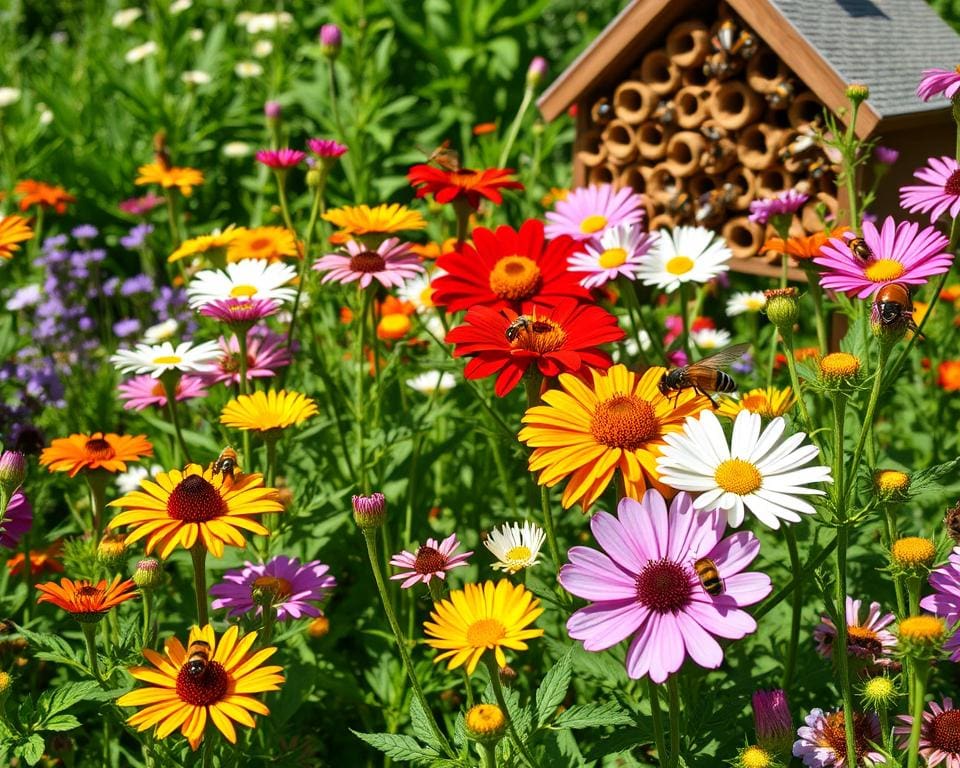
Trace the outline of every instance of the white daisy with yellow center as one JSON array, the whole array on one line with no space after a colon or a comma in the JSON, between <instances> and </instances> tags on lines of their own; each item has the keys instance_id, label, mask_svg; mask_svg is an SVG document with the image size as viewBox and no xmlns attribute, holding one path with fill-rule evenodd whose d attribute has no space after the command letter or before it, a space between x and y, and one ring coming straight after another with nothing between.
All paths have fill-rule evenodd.
<instances>
[{"instance_id":1,"label":"white daisy with yellow center","mask_svg":"<svg viewBox=\"0 0 960 768\"><path fill-rule=\"evenodd\" d=\"M445 270L435 268L429 274L425 273L409 279L397 290L397 297L401 300L413 304L418 314L436 307L432 300L433 289L431 284L436 278L446 274Z\"/></svg>"},{"instance_id":2,"label":"white daisy with yellow center","mask_svg":"<svg viewBox=\"0 0 960 768\"><path fill-rule=\"evenodd\" d=\"M140 343L132 350L118 350L109 360L122 373L149 374L154 378L158 378L169 371L179 371L183 373L199 373L213 371L222 353L217 342L211 341L194 346L189 343L180 343L176 347L168 341L157 345Z\"/></svg>"},{"instance_id":3,"label":"white daisy with yellow center","mask_svg":"<svg viewBox=\"0 0 960 768\"><path fill-rule=\"evenodd\" d=\"M642 261L637 274L645 285L653 285L669 293L675 292L683 283L705 283L727 270L732 253L723 240L710 230L702 227L682 226L669 231L662 231L655 245Z\"/></svg>"},{"instance_id":4,"label":"white daisy with yellow center","mask_svg":"<svg viewBox=\"0 0 960 768\"><path fill-rule=\"evenodd\" d=\"M215 301L233 299L270 299L282 303L292 300L297 292L289 284L297 277L297 271L294 266L280 262L270 262L264 259L246 259L226 265L225 270L205 270L196 274L187 287L190 308L197 309Z\"/></svg>"},{"instance_id":5,"label":"white daisy with yellow center","mask_svg":"<svg viewBox=\"0 0 960 768\"><path fill-rule=\"evenodd\" d=\"M545 540L545 533L540 527L527 521L521 524L517 523L507 524L493 529L484 543L488 550L497 558L497 562L492 565L493 569L506 571L512 574L534 565L538 562L539 554Z\"/></svg>"},{"instance_id":6,"label":"white daisy with yellow center","mask_svg":"<svg viewBox=\"0 0 960 768\"><path fill-rule=\"evenodd\" d=\"M762 311L766 305L766 297L763 291L742 292L742 291L731 295L726 304L726 312L728 316L733 316L748 313L754 313Z\"/></svg>"},{"instance_id":7,"label":"white daisy with yellow center","mask_svg":"<svg viewBox=\"0 0 960 768\"><path fill-rule=\"evenodd\" d=\"M730 332L724 329L704 328L691 333L691 339L699 350L704 352L711 351L709 352L717 351L724 348L729 345L732 339Z\"/></svg>"},{"instance_id":8,"label":"white daisy with yellow center","mask_svg":"<svg viewBox=\"0 0 960 768\"><path fill-rule=\"evenodd\" d=\"M819 450L816 446L804 443L806 433L799 432L781 440L787 423L782 417L773 418L761 433L762 420L759 414L743 411L737 415L729 445L719 421L712 411L704 410L698 418L687 417L682 432L667 434L657 465L660 481L671 487L696 495L693 506L697 509L721 509L726 511L729 524L735 527L742 523L747 510L768 527L778 529L782 521L793 523L801 521L800 514L814 514L815 508L800 497L808 495L824 495L825 491L809 486L833 481L829 467L820 465L806 466L818 456Z\"/></svg>"}]
</instances>

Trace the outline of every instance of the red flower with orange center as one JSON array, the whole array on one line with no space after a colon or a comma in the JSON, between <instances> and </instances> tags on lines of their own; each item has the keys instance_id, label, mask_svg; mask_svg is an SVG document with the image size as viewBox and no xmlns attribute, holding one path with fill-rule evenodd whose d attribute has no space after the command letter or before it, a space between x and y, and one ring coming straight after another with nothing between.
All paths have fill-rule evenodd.
<instances>
[{"instance_id":1,"label":"red flower with orange center","mask_svg":"<svg viewBox=\"0 0 960 768\"><path fill-rule=\"evenodd\" d=\"M420 198L432 193L436 202L442 204L451 203L463 197L473 209L478 209L481 198L485 198L496 204L502 203L501 189L509 189L524 190L523 184L511 178L514 169L500 169L496 168L479 170L464 169L448 170L425 164L418 164L410 168L407 177L412 187L417 188L416 197Z\"/></svg>"},{"instance_id":2,"label":"red flower with orange center","mask_svg":"<svg viewBox=\"0 0 960 768\"><path fill-rule=\"evenodd\" d=\"M35 205L45 208L55 210L59 215L66 212L67 204L75 202L76 198L61 187L27 179L17 183L13 191L20 196L19 206L22 211L27 211L30 207Z\"/></svg>"},{"instance_id":3,"label":"red flower with orange center","mask_svg":"<svg viewBox=\"0 0 960 768\"><path fill-rule=\"evenodd\" d=\"M576 372L584 366L605 370L611 365L609 354L597 349L598 345L623 339L625 335L613 315L598 306L580 304L571 299L565 299L552 308L541 308L525 303L521 316L509 309L501 310L481 306L470 309L465 315L465 324L451 330L446 337L447 342L456 344L454 357L473 356L465 368L466 378L475 379L498 374L494 392L503 397L516 386L531 365L536 365L541 374L547 377Z\"/></svg>"},{"instance_id":4,"label":"red flower with orange center","mask_svg":"<svg viewBox=\"0 0 960 768\"><path fill-rule=\"evenodd\" d=\"M554 306L563 298L570 297L587 300L591 294L579 284L579 275L568 270L568 257L580 246L568 236L561 236L549 242L545 240L543 222L529 218L518 231L509 226L500 226L494 231L481 227L474 229L472 235L473 245L465 243L460 250L446 253L437 260L437 267L446 272L431 282L435 290L432 298L435 304L453 312L481 305L499 309L512 309L518 313L525 302L543 306Z\"/></svg>"},{"instance_id":5,"label":"red flower with orange center","mask_svg":"<svg viewBox=\"0 0 960 768\"><path fill-rule=\"evenodd\" d=\"M86 580L72 581L66 578L62 579L59 585L54 582L39 584L35 587L43 594L37 599L38 603L49 602L68 612L77 620L84 623L94 623L100 621L110 609L121 603L136 597L136 586L130 578L121 583L119 574L109 583L104 579L95 584Z\"/></svg>"},{"instance_id":6,"label":"red flower with orange center","mask_svg":"<svg viewBox=\"0 0 960 768\"><path fill-rule=\"evenodd\" d=\"M55 439L41 454L40 464L48 467L50 471L66 471L71 478L84 469L101 469L113 473L126 471L128 462L138 461L141 457L153 456L153 447L144 435L134 436L97 432L92 435L73 434L66 438Z\"/></svg>"},{"instance_id":7,"label":"red flower with orange center","mask_svg":"<svg viewBox=\"0 0 960 768\"><path fill-rule=\"evenodd\" d=\"M788 255L800 260L809 260L820 255L820 250L831 238L840 237L850 229L846 226L842 226L835 229L816 233L808 236L798 237L790 237L785 242L782 238L776 237L768 239L761 248L760 253L765 253L770 251Z\"/></svg>"}]
</instances>

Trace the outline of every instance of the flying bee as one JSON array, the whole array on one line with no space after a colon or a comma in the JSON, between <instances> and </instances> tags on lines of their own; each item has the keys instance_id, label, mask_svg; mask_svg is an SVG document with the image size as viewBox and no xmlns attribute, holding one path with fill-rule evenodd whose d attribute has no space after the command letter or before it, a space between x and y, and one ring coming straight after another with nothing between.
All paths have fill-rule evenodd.
<instances>
[{"instance_id":1,"label":"flying bee","mask_svg":"<svg viewBox=\"0 0 960 768\"><path fill-rule=\"evenodd\" d=\"M427 163L433 163L447 171L456 172L461 170L461 166L459 154L457 151L451 148L451 140L445 139L440 145L430 152L419 146L420 151L427 155Z\"/></svg>"},{"instance_id":2,"label":"flying bee","mask_svg":"<svg viewBox=\"0 0 960 768\"><path fill-rule=\"evenodd\" d=\"M857 258L865 262L873 258L873 253L866 241L861 237L855 237L848 242L848 246L852 254Z\"/></svg>"},{"instance_id":3,"label":"flying bee","mask_svg":"<svg viewBox=\"0 0 960 768\"><path fill-rule=\"evenodd\" d=\"M705 591L712 596L716 597L724 592L724 586L719 574L715 561L706 557L695 560L694 569Z\"/></svg>"},{"instance_id":4,"label":"flying bee","mask_svg":"<svg viewBox=\"0 0 960 768\"><path fill-rule=\"evenodd\" d=\"M693 364L673 369L663 374L658 384L659 391L666 397L672 392L676 392L678 397L683 389L693 389L696 393L707 397L715 409L719 405L709 393L730 393L737 390L737 385L733 378L720 369L741 358L740 357L749 349L750 344L744 343L728 347Z\"/></svg>"},{"instance_id":5,"label":"flying bee","mask_svg":"<svg viewBox=\"0 0 960 768\"><path fill-rule=\"evenodd\" d=\"M210 645L204 641L198 640L191 643L187 650L187 655L188 659L185 667L188 675L193 678L197 678L203 675L206 670L210 660Z\"/></svg>"},{"instance_id":6,"label":"flying bee","mask_svg":"<svg viewBox=\"0 0 960 768\"><path fill-rule=\"evenodd\" d=\"M505 332L505 338L510 342L515 342L522 330L528 333L542 334L552 330L552 326L548 323L534 318L528 315L519 315L510 322Z\"/></svg>"},{"instance_id":7,"label":"flying bee","mask_svg":"<svg viewBox=\"0 0 960 768\"><path fill-rule=\"evenodd\" d=\"M213 464L212 469L213 474L220 474L233 480L234 472L238 470L238 456L235 450L227 445L223 450Z\"/></svg>"},{"instance_id":8,"label":"flying bee","mask_svg":"<svg viewBox=\"0 0 960 768\"><path fill-rule=\"evenodd\" d=\"M901 283L890 283L883 286L876 294L873 306L873 315L882 325L887 326L895 325L899 323L906 323L907 328L915 332L919 331L913 319L913 305L909 287Z\"/></svg>"}]
</instances>

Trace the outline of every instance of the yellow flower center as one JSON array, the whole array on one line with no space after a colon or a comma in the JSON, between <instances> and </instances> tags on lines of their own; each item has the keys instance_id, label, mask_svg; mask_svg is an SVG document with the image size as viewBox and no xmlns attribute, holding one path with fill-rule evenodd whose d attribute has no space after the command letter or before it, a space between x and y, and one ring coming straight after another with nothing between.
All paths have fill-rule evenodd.
<instances>
[{"instance_id":1,"label":"yellow flower center","mask_svg":"<svg viewBox=\"0 0 960 768\"><path fill-rule=\"evenodd\" d=\"M867 278L873 282L884 282L898 279L906 271L902 263L892 259L880 259L871 263L865 268L864 273Z\"/></svg>"},{"instance_id":2,"label":"yellow flower center","mask_svg":"<svg viewBox=\"0 0 960 768\"><path fill-rule=\"evenodd\" d=\"M895 690L894 686L889 678L880 676L870 679L864 687L864 693L866 698L878 701L886 700L894 694Z\"/></svg>"},{"instance_id":3,"label":"yellow flower center","mask_svg":"<svg viewBox=\"0 0 960 768\"><path fill-rule=\"evenodd\" d=\"M607 224L607 217L600 215L592 215L587 217L581 222L580 229L583 234L593 234L605 228Z\"/></svg>"},{"instance_id":4,"label":"yellow flower center","mask_svg":"<svg viewBox=\"0 0 960 768\"><path fill-rule=\"evenodd\" d=\"M489 278L490 289L502 299L518 301L530 298L538 289L541 283L541 270L535 261L525 256L515 255L501 258L494 266Z\"/></svg>"},{"instance_id":5,"label":"yellow flower center","mask_svg":"<svg viewBox=\"0 0 960 768\"><path fill-rule=\"evenodd\" d=\"M527 561L531 556L531 551L528 547L520 545L512 547L506 554L505 559L509 561Z\"/></svg>"},{"instance_id":6,"label":"yellow flower center","mask_svg":"<svg viewBox=\"0 0 960 768\"><path fill-rule=\"evenodd\" d=\"M750 746L743 751L740 757L740 766L743 768L767 768L771 765L772 759L769 753L759 746Z\"/></svg>"},{"instance_id":7,"label":"yellow flower center","mask_svg":"<svg viewBox=\"0 0 960 768\"><path fill-rule=\"evenodd\" d=\"M833 377L850 377L856 375L860 368L860 362L858 358L851 354L842 352L828 354L820 360L820 371L825 375Z\"/></svg>"},{"instance_id":8,"label":"yellow flower center","mask_svg":"<svg viewBox=\"0 0 960 768\"><path fill-rule=\"evenodd\" d=\"M882 644L876 631L868 627L860 625L847 625L848 641L850 645L870 650L876 653L882 652Z\"/></svg>"},{"instance_id":9,"label":"yellow flower center","mask_svg":"<svg viewBox=\"0 0 960 768\"><path fill-rule=\"evenodd\" d=\"M901 621L899 627L899 638L917 642L930 643L939 642L945 634L945 626L943 620L933 615L922 615L905 618Z\"/></svg>"},{"instance_id":10,"label":"yellow flower center","mask_svg":"<svg viewBox=\"0 0 960 768\"><path fill-rule=\"evenodd\" d=\"M749 494L760 488L762 484L762 475L752 463L739 459L734 458L723 461L719 464L715 472L715 481L724 490L741 496Z\"/></svg>"},{"instance_id":11,"label":"yellow flower center","mask_svg":"<svg viewBox=\"0 0 960 768\"><path fill-rule=\"evenodd\" d=\"M159 356L153 359L153 363L156 365L175 365L182 362L182 357L175 355L167 355L165 356Z\"/></svg>"},{"instance_id":12,"label":"yellow flower center","mask_svg":"<svg viewBox=\"0 0 960 768\"><path fill-rule=\"evenodd\" d=\"M607 269L612 269L620 266L627 262L628 255L626 250L618 247L605 250L600 256L598 262L600 267Z\"/></svg>"},{"instance_id":13,"label":"yellow flower center","mask_svg":"<svg viewBox=\"0 0 960 768\"><path fill-rule=\"evenodd\" d=\"M230 292L230 298L249 298L255 295L259 290L254 286L246 284L242 284L233 287Z\"/></svg>"},{"instance_id":14,"label":"yellow flower center","mask_svg":"<svg viewBox=\"0 0 960 768\"><path fill-rule=\"evenodd\" d=\"M479 704L469 709L465 717L465 724L468 731L473 734L482 736L496 733L504 728L506 723L503 713L498 706L491 704Z\"/></svg>"},{"instance_id":15,"label":"yellow flower center","mask_svg":"<svg viewBox=\"0 0 960 768\"><path fill-rule=\"evenodd\" d=\"M665 268L668 273L679 276L687 273L692 270L694 264L693 260L686 256L679 255L673 257L666 263Z\"/></svg>"},{"instance_id":16,"label":"yellow flower center","mask_svg":"<svg viewBox=\"0 0 960 768\"><path fill-rule=\"evenodd\" d=\"M467 641L470 646L477 648L485 647L490 649L506 636L506 630L503 624L499 620L487 618L489 619L481 619L472 623L467 630Z\"/></svg>"},{"instance_id":17,"label":"yellow flower center","mask_svg":"<svg viewBox=\"0 0 960 768\"><path fill-rule=\"evenodd\" d=\"M534 352L541 355L556 351L562 347L568 337L561 325L552 320L544 318L539 318L535 316L529 317L526 325L522 326L516 336L511 342L511 347L515 349L522 349Z\"/></svg>"},{"instance_id":18,"label":"yellow flower center","mask_svg":"<svg viewBox=\"0 0 960 768\"><path fill-rule=\"evenodd\" d=\"M874 477L875 483L878 490L883 493L890 493L907 490L909 483L909 476L904 472L893 470L879 470Z\"/></svg>"},{"instance_id":19,"label":"yellow flower center","mask_svg":"<svg viewBox=\"0 0 960 768\"><path fill-rule=\"evenodd\" d=\"M745 305L749 310L754 311L759 311L765 308L766 302L765 297L764 299L760 299L753 297L746 299Z\"/></svg>"},{"instance_id":20,"label":"yellow flower center","mask_svg":"<svg viewBox=\"0 0 960 768\"><path fill-rule=\"evenodd\" d=\"M895 562L904 567L912 567L920 565L930 565L936 556L936 548L931 540L920 537L905 537L894 542L892 549L892 555Z\"/></svg>"},{"instance_id":21,"label":"yellow flower center","mask_svg":"<svg viewBox=\"0 0 960 768\"><path fill-rule=\"evenodd\" d=\"M617 395L598 404L591 422L591 431L597 442L613 448L620 448L626 450L636 450L660 434L660 425L653 408L649 402L633 395Z\"/></svg>"},{"instance_id":22,"label":"yellow flower center","mask_svg":"<svg viewBox=\"0 0 960 768\"><path fill-rule=\"evenodd\" d=\"M428 285L419 293L419 301L423 307L433 307L434 305L432 298L435 289Z\"/></svg>"},{"instance_id":23,"label":"yellow flower center","mask_svg":"<svg viewBox=\"0 0 960 768\"><path fill-rule=\"evenodd\" d=\"M378 334L381 338L392 339L399 339L406 335L412 328L411 321L407 315L400 313L386 315L382 317L378 325Z\"/></svg>"}]
</instances>

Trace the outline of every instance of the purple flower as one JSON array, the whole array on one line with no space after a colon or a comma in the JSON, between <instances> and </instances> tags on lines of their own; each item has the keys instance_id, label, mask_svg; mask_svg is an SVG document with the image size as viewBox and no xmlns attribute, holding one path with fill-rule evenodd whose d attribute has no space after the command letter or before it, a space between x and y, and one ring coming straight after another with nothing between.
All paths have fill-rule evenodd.
<instances>
[{"instance_id":1,"label":"purple flower","mask_svg":"<svg viewBox=\"0 0 960 768\"><path fill-rule=\"evenodd\" d=\"M140 248L145 244L147 236L154 231L153 225L143 222L132 227L126 236L121 237L119 241L122 246L129 250L135 250Z\"/></svg>"},{"instance_id":2,"label":"purple flower","mask_svg":"<svg viewBox=\"0 0 960 768\"><path fill-rule=\"evenodd\" d=\"M755 730L758 742L761 746L776 753L784 751L792 744L794 731L793 722L788 703L786 693L781 688L769 691L759 690L752 695Z\"/></svg>"},{"instance_id":3,"label":"purple flower","mask_svg":"<svg viewBox=\"0 0 960 768\"><path fill-rule=\"evenodd\" d=\"M543 56L536 56L530 63L526 75L526 82L529 87L534 87L540 84L545 77L548 71L548 62Z\"/></svg>"},{"instance_id":4,"label":"purple flower","mask_svg":"<svg viewBox=\"0 0 960 768\"><path fill-rule=\"evenodd\" d=\"M923 71L921 81L917 89L917 96L923 101L929 101L933 96L942 94L950 100L960 89L960 68L948 69L931 68Z\"/></svg>"},{"instance_id":5,"label":"purple flower","mask_svg":"<svg viewBox=\"0 0 960 768\"><path fill-rule=\"evenodd\" d=\"M347 147L334 140L328 139L312 138L307 140L307 145L310 151L322 158L336 158L341 156L348 151Z\"/></svg>"},{"instance_id":6,"label":"purple flower","mask_svg":"<svg viewBox=\"0 0 960 768\"><path fill-rule=\"evenodd\" d=\"M154 284L152 279L149 275L143 274L138 274L124 281L121 286L120 290L120 294L125 297L129 297L141 294L148 294L154 292Z\"/></svg>"},{"instance_id":7,"label":"purple flower","mask_svg":"<svg viewBox=\"0 0 960 768\"><path fill-rule=\"evenodd\" d=\"M342 45L342 32L338 25L330 23L322 25L319 34L319 39L324 55L333 58L337 56Z\"/></svg>"},{"instance_id":8,"label":"purple flower","mask_svg":"<svg viewBox=\"0 0 960 768\"><path fill-rule=\"evenodd\" d=\"M264 115L271 120L278 120L282 114L282 107L280 103L276 101L271 100L264 103Z\"/></svg>"},{"instance_id":9,"label":"purple flower","mask_svg":"<svg viewBox=\"0 0 960 768\"><path fill-rule=\"evenodd\" d=\"M279 555L265 564L245 563L243 568L226 572L221 583L213 586L209 591L216 599L211 603L214 609L228 608L228 617L235 617L252 612L259 616L262 612L262 603L268 601L277 610L277 621L286 621L306 616L317 617L323 613L315 604L323 601L336 585L335 577L328 575L329 567L317 560L302 564L298 559Z\"/></svg>"},{"instance_id":10,"label":"purple flower","mask_svg":"<svg viewBox=\"0 0 960 768\"><path fill-rule=\"evenodd\" d=\"M99 233L98 229L94 226L89 224L82 224L75 227L71 232L72 237L78 240L90 240L96 237Z\"/></svg>"},{"instance_id":11,"label":"purple flower","mask_svg":"<svg viewBox=\"0 0 960 768\"><path fill-rule=\"evenodd\" d=\"M899 157L899 151L893 148L881 146L875 146L874 152L875 158L878 163L885 165L893 165Z\"/></svg>"},{"instance_id":12,"label":"purple flower","mask_svg":"<svg viewBox=\"0 0 960 768\"><path fill-rule=\"evenodd\" d=\"M467 561L474 552L470 551L458 554L454 554L461 545L455 533L440 542L432 538L428 538L425 544L419 547L416 552L403 551L391 558L390 564L398 568L407 569L391 576L392 580L403 580L400 588L407 589L419 582L429 584L432 578L445 579L446 572L454 568L467 565Z\"/></svg>"},{"instance_id":13,"label":"purple flower","mask_svg":"<svg viewBox=\"0 0 960 768\"><path fill-rule=\"evenodd\" d=\"M731 370L740 374L750 374L754 369L754 364L751 352L747 351L737 360L731 364Z\"/></svg>"},{"instance_id":14,"label":"purple flower","mask_svg":"<svg viewBox=\"0 0 960 768\"><path fill-rule=\"evenodd\" d=\"M928 581L936 593L925 597L921 600L920 605L924 610L930 611L944 619L948 626L956 624L960 619L960 547L955 547L949 558L948 563L931 572ZM960 661L960 633L956 633L945 644L944 649L951 653L950 660L955 662Z\"/></svg>"},{"instance_id":15,"label":"purple flower","mask_svg":"<svg viewBox=\"0 0 960 768\"><path fill-rule=\"evenodd\" d=\"M141 324L139 320L135 318L130 318L117 321L113 326L113 333L119 338L126 338L138 334L141 329Z\"/></svg>"},{"instance_id":16,"label":"purple flower","mask_svg":"<svg viewBox=\"0 0 960 768\"><path fill-rule=\"evenodd\" d=\"M955 218L960 212L960 164L951 156L929 157L926 166L916 171L914 177L924 183L919 185L909 185L900 188L900 206L910 212L930 213L930 220L932 224L944 213L949 212L951 218Z\"/></svg>"},{"instance_id":17,"label":"purple flower","mask_svg":"<svg viewBox=\"0 0 960 768\"><path fill-rule=\"evenodd\" d=\"M165 198L152 192L148 192L146 195L136 198L132 198L122 201L118 205L119 209L125 213L142 216L145 215L155 208L164 203Z\"/></svg>"},{"instance_id":18,"label":"purple flower","mask_svg":"<svg viewBox=\"0 0 960 768\"><path fill-rule=\"evenodd\" d=\"M113 276L104 281L102 285L102 292L104 296L113 296L117 293L120 283L120 278Z\"/></svg>"},{"instance_id":19,"label":"purple flower","mask_svg":"<svg viewBox=\"0 0 960 768\"><path fill-rule=\"evenodd\" d=\"M256 160L262 164L267 166L275 170L286 170L296 166L306 157L306 153L302 151L285 148L274 150L259 150L256 154Z\"/></svg>"},{"instance_id":20,"label":"purple flower","mask_svg":"<svg viewBox=\"0 0 960 768\"><path fill-rule=\"evenodd\" d=\"M32 507L25 495L18 489L13 493L7 508L6 514L0 527L0 546L11 550L16 549L20 540L25 533L30 530L33 520Z\"/></svg>"},{"instance_id":21,"label":"purple flower","mask_svg":"<svg viewBox=\"0 0 960 768\"><path fill-rule=\"evenodd\" d=\"M791 189L777 195L776 197L762 200L755 200L750 203L750 210L749 221L761 224L767 224L771 218L782 215L794 214L810 199L809 195Z\"/></svg>"},{"instance_id":22,"label":"purple flower","mask_svg":"<svg viewBox=\"0 0 960 768\"><path fill-rule=\"evenodd\" d=\"M843 710L825 714L820 708L813 708L805 719L806 724L797 730L798 740L793 744L792 756L801 758L805 766L812 768L851 768L851 762L846 759L846 745L843 737L845 728L845 716ZM867 768L885 764L883 755L867 743L882 744L878 717L874 714L853 713L853 726L858 753L862 744L866 754L856 754L853 764Z\"/></svg>"}]
</instances>

